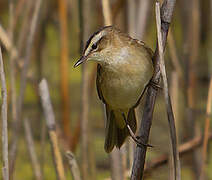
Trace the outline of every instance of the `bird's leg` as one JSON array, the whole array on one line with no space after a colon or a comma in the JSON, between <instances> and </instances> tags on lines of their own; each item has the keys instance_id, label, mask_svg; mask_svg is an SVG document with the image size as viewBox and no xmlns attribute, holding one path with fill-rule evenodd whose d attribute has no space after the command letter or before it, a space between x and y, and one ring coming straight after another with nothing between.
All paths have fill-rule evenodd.
<instances>
[{"instance_id":1,"label":"bird's leg","mask_svg":"<svg viewBox=\"0 0 212 180\"><path fill-rule=\"evenodd\" d=\"M140 146L153 147L152 145L146 144L140 141L139 138L140 137L136 137L129 124L128 123L124 113L122 113L122 115L124 119L128 130L130 135L137 145Z\"/></svg>"},{"instance_id":2,"label":"bird's leg","mask_svg":"<svg viewBox=\"0 0 212 180\"><path fill-rule=\"evenodd\" d=\"M154 89L159 90L157 89L162 90L163 88L161 86L152 80L150 80L148 85L153 87Z\"/></svg>"}]
</instances>

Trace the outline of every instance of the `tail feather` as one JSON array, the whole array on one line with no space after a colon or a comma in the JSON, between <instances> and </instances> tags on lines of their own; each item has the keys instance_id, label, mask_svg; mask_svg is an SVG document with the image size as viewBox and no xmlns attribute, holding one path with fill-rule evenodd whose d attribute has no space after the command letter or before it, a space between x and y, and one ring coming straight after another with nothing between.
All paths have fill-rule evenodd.
<instances>
[{"instance_id":1,"label":"tail feather","mask_svg":"<svg viewBox=\"0 0 212 180\"><path fill-rule=\"evenodd\" d=\"M129 137L129 132L126 126L122 129L118 128L117 129L117 140L116 147L121 148L121 146L122 146L124 142L127 137L128 135Z\"/></svg>"},{"instance_id":2,"label":"tail feather","mask_svg":"<svg viewBox=\"0 0 212 180\"><path fill-rule=\"evenodd\" d=\"M118 122L120 122L120 120L117 120L114 114L114 111L109 109L110 108L106 107L107 119L106 126L106 130L105 147L104 145L105 150L107 153L111 152L114 147L115 146L119 148L122 146L127 136L129 136L129 132L126 126L126 125L122 128L121 129L117 123ZM128 115L127 120L133 132L135 133L137 127L136 122L135 112L134 108L131 108L128 113ZM123 117L122 120L123 121L124 121Z\"/></svg>"},{"instance_id":3,"label":"tail feather","mask_svg":"<svg viewBox=\"0 0 212 180\"><path fill-rule=\"evenodd\" d=\"M111 152L115 145L116 143L117 145L117 130L113 111L107 111L107 117L106 128L106 132L105 143L104 148L107 153Z\"/></svg>"}]
</instances>

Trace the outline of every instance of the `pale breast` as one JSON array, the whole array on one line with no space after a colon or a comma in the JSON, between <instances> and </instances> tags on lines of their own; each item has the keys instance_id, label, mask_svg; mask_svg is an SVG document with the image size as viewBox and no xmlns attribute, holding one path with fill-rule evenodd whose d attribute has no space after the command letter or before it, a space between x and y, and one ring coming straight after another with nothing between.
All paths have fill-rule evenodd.
<instances>
[{"instance_id":1,"label":"pale breast","mask_svg":"<svg viewBox=\"0 0 212 180\"><path fill-rule=\"evenodd\" d=\"M151 68L144 66L143 68L141 64L137 64L136 63L132 64L128 64L118 65L118 67L108 70L109 69L104 69L102 74L102 78L101 89L106 102L112 107L115 109L126 109L130 108L136 104L144 89L147 84L152 76Z\"/></svg>"}]
</instances>

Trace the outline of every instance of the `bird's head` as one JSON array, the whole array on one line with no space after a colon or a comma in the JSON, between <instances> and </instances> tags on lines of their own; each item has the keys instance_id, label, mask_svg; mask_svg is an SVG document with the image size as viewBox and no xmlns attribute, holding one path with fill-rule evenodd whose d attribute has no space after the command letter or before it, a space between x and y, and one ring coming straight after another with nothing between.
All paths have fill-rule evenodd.
<instances>
[{"instance_id":1,"label":"bird's head","mask_svg":"<svg viewBox=\"0 0 212 180\"><path fill-rule=\"evenodd\" d=\"M117 39L117 34L119 31L113 27L111 26L106 26L101 29L93 34L88 40L84 49L83 54L79 60L75 63L74 67L76 67L83 63L84 62L90 60L95 61L101 64L105 63L107 62L109 58L115 50L116 46L116 42L115 39Z\"/></svg>"}]
</instances>

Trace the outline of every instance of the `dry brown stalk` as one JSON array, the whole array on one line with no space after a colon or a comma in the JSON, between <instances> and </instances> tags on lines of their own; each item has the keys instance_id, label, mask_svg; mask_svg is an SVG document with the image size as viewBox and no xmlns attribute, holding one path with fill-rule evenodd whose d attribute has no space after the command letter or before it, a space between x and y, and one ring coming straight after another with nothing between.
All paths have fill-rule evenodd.
<instances>
[{"instance_id":1,"label":"dry brown stalk","mask_svg":"<svg viewBox=\"0 0 212 180\"><path fill-rule=\"evenodd\" d=\"M23 60L24 62L23 58L21 58L19 53L16 47L12 41L11 37L10 36L5 30L2 26L1 24L0 27L0 40L5 48L9 53L11 57L15 60L15 59L19 59L16 61L19 69L22 69L23 67Z\"/></svg>"},{"instance_id":2,"label":"dry brown stalk","mask_svg":"<svg viewBox=\"0 0 212 180\"><path fill-rule=\"evenodd\" d=\"M67 160L68 158L69 165L71 172L73 180L81 180L80 171L76 160L74 154L69 151L67 151L66 154Z\"/></svg>"},{"instance_id":3,"label":"dry brown stalk","mask_svg":"<svg viewBox=\"0 0 212 180\"><path fill-rule=\"evenodd\" d=\"M44 114L46 119L46 123L48 130L49 135L52 149L54 162L56 173L59 180L65 180L65 176L63 164L62 159L59 148L58 143L58 141L56 133L56 127L55 118L52 105L51 103L49 91L47 81L44 79L40 82L39 87L39 92L41 97L42 107L43 105Z\"/></svg>"},{"instance_id":4,"label":"dry brown stalk","mask_svg":"<svg viewBox=\"0 0 212 180\"><path fill-rule=\"evenodd\" d=\"M206 161L207 159L207 151L209 136L210 121L211 117L211 113L212 99L212 77L211 77L209 86L208 95L207 103L206 114L205 125L204 136L202 150L202 165L200 175L200 180L204 180L205 178Z\"/></svg>"},{"instance_id":5,"label":"dry brown stalk","mask_svg":"<svg viewBox=\"0 0 212 180\"><path fill-rule=\"evenodd\" d=\"M0 24L0 39L5 48L9 51L12 56L14 56L14 58L18 58L18 52L17 50L12 43L11 38L10 40L9 36L2 26Z\"/></svg>"},{"instance_id":6,"label":"dry brown stalk","mask_svg":"<svg viewBox=\"0 0 212 180\"><path fill-rule=\"evenodd\" d=\"M167 114L169 123L170 132L172 147L173 153L174 167L173 171L174 169L173 175L174 173L174 179L177 180L181 179L181 172L180 167L179 154L177 144L177 138L175 124L174 115L173 113L171 101L168 88L168 85L166 72L164 58L164 52L162 38L161 26L160 9L160 3L158 2L156 2L156 15L157 33L158 43L159 55L159 59L160 71L162 76L163 84L163 88L166 105Z\"/></svg>"},{"instance_id":7,"label":"dry brown stalk","mask_svg":"<svg viewBox=\"0 0 212 180\"><path fill-rule=\"evenodd\" d=\"M109 0L102 0L102 8L104 19L104 25L107 26L112 25L112 19L110 5Z\"/></svg>"},{"instance_id":8,"label":"dry brown stalk","mask_svg":"<svg viewBox=\"0 0 212 180\"><path fill-rule=\"evenodd\" d=\"M9 180L9 170L8 153L8 132L7 115L7 93L6 82L4 70L4 65L2 55L1 46L0 48L0 67L1 85L1 91L2 101L1 112L2 130L2 159L3 157L2 174L3 180Z\"/></svg>"},{"instance_id":9,"label":"dry brown stalk","mask_svg":"<svg viewBox=\"0 0 212 180\"><path fill-rule=\"evenodd\" d=\"M60 32L60 73L61 75L60 80L61 100L62 119L62 123L64 131L65 138L69 141L71 139L70 128L70 105L69 86L69 68L68 57L69 53L68 40L68 34L67 5L66 0L58 0L58 4L59 6L58 10L59 12Z\"/></svg>"},{"instance_id":10,"label":"dry brown stalk","mask_svg":"<svg viewBox=\"0 0 212 180\"><path fill-rule=\"evenodd\" d=\"M134 38L136 37L136 23L135 18L136 20L136 13L135 15L136 9L136 1L127 0L128 15L127 19L128 17L128 31L130 36Z\"/></svg>"}]
</instances>

